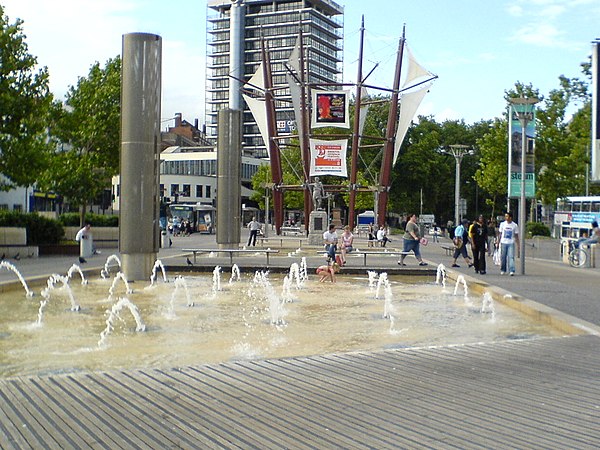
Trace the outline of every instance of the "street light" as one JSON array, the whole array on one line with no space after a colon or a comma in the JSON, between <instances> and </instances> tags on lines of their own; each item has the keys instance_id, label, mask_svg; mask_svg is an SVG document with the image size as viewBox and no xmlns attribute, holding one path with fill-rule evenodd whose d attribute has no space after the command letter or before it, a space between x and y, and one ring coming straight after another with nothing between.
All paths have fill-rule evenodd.
<instances>
[{"instance_id":1,"label":"street light","mask_svg":"<svg viewBox=\"0 0 600 450\"><path fill-rule=\"evenodd\" d=\"M511 105L520 105L519 111L513 108L514 112L520 123L521 127L521 171L520 188L519 211L519 232L520 274L525 275L525 254L526 196L525 190L526 166L527 140L527 135L526 130L528 122L532 121L535 104L539 102L539 99L534 97L528 98L522 96L509 98L508 100Z\"/></svg>"},{"instance_id":2,"label":"street light","mask_svg":"<svg viewBox=\"0 0 600 450\"><path fill-rule=\"evenodd\" d=\"M455 166L455 200L454 204L455 208L455 227L460 223L460 173L461 163L464 156L468 154L470 155L473 154L473 150L467 145L456 144L449 146L449 150L443 149L442 152L454 156L456 165Z\"/></svg>"}]
</instances>

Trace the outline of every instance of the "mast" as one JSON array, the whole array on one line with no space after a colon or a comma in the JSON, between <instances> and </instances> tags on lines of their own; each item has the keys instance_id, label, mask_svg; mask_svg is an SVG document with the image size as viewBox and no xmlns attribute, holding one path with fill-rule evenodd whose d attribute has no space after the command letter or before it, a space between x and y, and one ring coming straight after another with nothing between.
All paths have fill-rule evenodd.
<instances>
[{"instance_id":1,"label":"mast","mask_svg":"<svg viewBox=\"0 0 600 450\"><path fill-rule=\"evenodd\" d=\"M310 124L308 107L306 99L307 99L306 76L308 72L305 67L306 62L304 53L302 22L300 22L299 39L299 61L300 71L299 75L301 92L300 103L302 113L299 119L299 138L303 165L304 185L304 211L305 231L308 236L309 228L310 213L313 208L311 192L309 188L310 184L310 159L309 136L309 128Z\"/></svg>"},{"instance_id":2,"label":"mast","mask_svg":"<svg viewBox=\"0 0 600 450\"><path fill-rule=\"evenodd\" d=\"M399 41L392 97L386 130L384 150L380 174L379 185L380 192L378 197L377 214L378 225L381 226L385 224L386 211L391 183L391 174L393 162L394 144L394 136L398 112L398 105L400 80L403 52L405 40L405 28L404 26L402 36Z\"/></svg>"},{"instance_id":3,"label":"mast","mask_svg":"<svg viewBox=\"0 0 600 450\"><path fill-rule=\"evenodd\" d=\"M351 170L349 192L349 213L348 224L353 230L355 223L355 204L356 200L358 151L359 151L360 114L362 94L362 64L363 60L364 24L364 14L361 21L358 66L354 121L352 145Z\"/></svg>"},{"instance_id":4,"label":"mast","mask_svg":"<svg viewBox=\"0 0 600 450\"><path fill-rule=\"evenodd\" d=\"M264 36L261 36L261 52L263 63L263 71L265 87L265 98L267 122L268 142L266 143L269 153L271 172L274 184L273 191L274 214L276 234L280 235L283 222L283 192L281 188L283 181L282 175L281 160L278 146L275 140L277 134L275 110L275 103L273 95L273 85L269 54L267 51Z\"/></svg>"}]
</instances>

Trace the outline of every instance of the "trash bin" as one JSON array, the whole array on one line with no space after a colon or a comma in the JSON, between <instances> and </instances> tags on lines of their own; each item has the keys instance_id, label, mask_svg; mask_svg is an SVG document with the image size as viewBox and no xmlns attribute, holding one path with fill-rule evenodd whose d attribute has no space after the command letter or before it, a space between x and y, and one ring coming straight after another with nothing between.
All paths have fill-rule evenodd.
<instances>
[{"instance_id":1,"label":"trash bin","mask_svg":"<svg viewBox=\"0 0 600 450\"><path fill-rule=\"evenodd\" d=\"M169 248L170 246L170 238L169 233L165 230L164 229L161 233L161 248Z\"/></svg>"}]
</instances>

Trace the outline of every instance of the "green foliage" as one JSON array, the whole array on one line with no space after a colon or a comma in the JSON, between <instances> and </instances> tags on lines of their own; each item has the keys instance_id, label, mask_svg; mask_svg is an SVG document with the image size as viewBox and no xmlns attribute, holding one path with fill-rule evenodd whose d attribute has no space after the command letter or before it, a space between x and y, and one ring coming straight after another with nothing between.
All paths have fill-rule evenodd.
<instances>
[{"instance_id":1,"label":"green foliage","mask_svg":"<svg viewBox=\"0 0 600 450\"><path fill-rule=\"evenodd\" d=\"M550 229L544 224L540 222L526 222L526 232L528 236L551 236Z\"/></svg>"},{"instance_id":2,"label":"green foliage","mask_svg":"<svg viewBox=\"0 0 600 450\"><path fill-rule=\"evenodd\" d=\"M27 245L54 244L59 242L64 235L64 230L62 226L58 221L41 216L36 213L25 213L17 211L0 211L0 226L5 227L24 227L27 231Z\"/></svg>"},{"instance_id":3,"label":"green foliage","mask_svg":"<svg viewBox=\"0 0 600 450\"><path fill-rule=\"evenodd\" d=\"M119 172L120 130L120 81L121 65L120 56L109 60L103 69L97 62L92 66L87 78L79 78L76 88L72 86L67 95L66 108L58 107L53 110L53 135L63 143L64 147L56 151L50 162L50 168L39 181L43 189L52 191L62 195L71 205L85 206L99 195L105 187L110 186L111 177Z\"/></svg>"},{"instance_id":4,"label":"green foliage","mask_svg":"<svg viewBox=\"0 0 600 450\"><path fill-rule=\"evenodd\" d=\"M90 223L94 227L117 227L119 223L119 215L106 215L90 213L85 213L84 223ZM59 223L64 226L80 226L80 213L65 213L60 215L58 219Z\"/></svg>"},{"instance_id":5,"label":"green foliage","mask_svg":"<svg viewBox=\"0 0 600 450\"><path fill-rule=\"evenodd\" d=\"M29 186L35 182L39 174L46 166L47 160L46 156L50 148L47 133L48 120L52 99L49 89L48 71L46 67L37 68L37 59L28 53L28 49L22 29L22 21L18 19L11 24L3 9L0 4L0 172L5 178L0 184L0 190L7 190L16 186Z\"/></svg>"}]
</instances>

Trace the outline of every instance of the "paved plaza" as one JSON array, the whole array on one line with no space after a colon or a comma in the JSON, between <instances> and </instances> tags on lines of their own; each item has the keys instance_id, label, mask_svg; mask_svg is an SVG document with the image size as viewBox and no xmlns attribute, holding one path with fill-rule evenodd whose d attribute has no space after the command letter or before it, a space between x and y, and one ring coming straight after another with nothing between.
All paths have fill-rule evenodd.
<instances>
[{"instance_id":1,"label":"paved plaza","mask_svg":"<svg viewBox=\"0 0 600 450\"><path fill-rule=\"evenodd\" d=\"M532 253L526 260L526 276L504 277L489 258L487 275L479 275L464 266L448 272L453 280L462 274L470 285L492 290L499 296L509 296L516 306L581 333L577 335L461 345L330 354L280 359L263 359L164 369L141 368L130 370L0 379L0 448L125 448L217 448L296 449L473 448L592 449L600 447L600 360L599 349L600 318L598 268L574 269L559 261L559 255ZM443 248L449 240L422 248L423 258L430 264L423 269L409 256L406 267L398 267L396 257L383 254L369 259L365 269L362 256L349 256L345 272L359 273L369 269L418 273L435 280L436 267L441 263L450 268L451 260ZM227 267L230 260L228 255L200 255L192 268L186 262L191 255L181 249L217 247L214 236L175 237L172 248L161 250L159 256L169 270L211 270L217 264ZM285 237L283 241L272 237L263 247L281 250L270 258L270 270L284 270L295 259L287 254L306 256L310 269L324 262L320 249L306 245L299 237ZM50 274L66 272L77 257L43 257L13 261L29 282L42 281ZM233 261L243 268L262 268L267 264L263 254L237 255ZM100 271L108 255L117 249L105 249L84 266L89 276ZM0 283L15 283L14 274L1 271ZM399 248L401 239L392 239L388 251ZM367 249L366 241L358 240L357 247Z\"/></svg>"}]
</instances>

